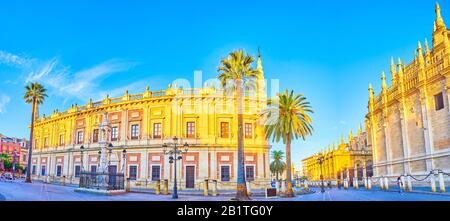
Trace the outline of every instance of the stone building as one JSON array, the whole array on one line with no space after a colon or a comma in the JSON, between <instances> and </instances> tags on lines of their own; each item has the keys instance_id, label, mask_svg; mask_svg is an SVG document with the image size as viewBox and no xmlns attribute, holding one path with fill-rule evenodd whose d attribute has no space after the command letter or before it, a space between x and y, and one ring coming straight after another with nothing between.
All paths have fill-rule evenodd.
<instances>
[{"instance_id":1,"label":"stone building","mask_svg":"<svg viewBox=\"0 0 450 221\"><path fill-rule=\"evenodd\" d=\"M436 17L432 34L432 49L425 40L423 49L420 41L413 60L407 64L399 59L397 65L392 58L390 69L392 84L388 87L384 71L381 76L382 84L381 93L374 95L373 87L369 85L368 113L366 117L366 129L369 134L369 141L373 147L374 169L375 176L397 176L403 174L419 175L428 173L432 169L450 170L450 108L449 104L450 98L450 32L447 28L440 13L440 6L436 4Z\"/></svg>"},{"instance_id":2,"label":"stone building","mask_svg":"<svg viewBox=\"0 0 450 221\"><path fill-rule=\"evenodd\" d=\"M182 88L171 84L166 90L158 91L150 91L148 87L143 93L129 95L127 90L123 96L115 98L106 97L98 102L89 101L86 105L80 106L74 105L65 112L56 111L50 116L45 116L37 119L33 146L32 173L35 179L66 177L66 182L78 183L81 169L88 171L98 171L100 163L100 152L101 123L106 121L109 126L108 142L112 145L112 153L108 157L109 171L122 172L131 179L131 185L140 185L158 180L168 179L171 186L174 180L174 164L169 163L169 156L164 154L162 144L171 142L175 135L181 145L185 143L189 144L189 151L182 155L182 160L177 162L177 178L181 188L200 188L205 179L217 179L219 188L235 188L237 177L237 114L234 96L230 96L221 88L207 85L202 88ZM270 183L269 158L270 146L264 135L264 129L259 117L262 109L266 107L267 101L264 76L262 70L261 58L258 54L258 68L261 74L256 77L256 88L247 90L244 97L244 148L245 174L247 181L252 181L255 189L258 185L264 186ZM122 152L125 148L127 156L123 160ZM82 156L80 146L85 147Z\"/></svg>"},{"instance_id":3,"label":"stone building","mask_svg":"<svg viewBox=\"0 0 450 221\"><path fill-rule=\"evenodd\" d=\"M318 153L308 157L302 160L302 166L304 175L307 176L309 181L319 181L322 173L324 180L336 180L346 178L350 178L351 182L355 176L360 180L364 177L370 177L373 175L372 168L373 161L372 160L372 149L368 142L366 132L363 132L361 126L359 126L357 135L355 137L351 130L346 143L343 135L339 144L333 144L328 146ZM322 165L319 164L318 159L323 156L323 161Z\"/></svg>"}]
</instances>

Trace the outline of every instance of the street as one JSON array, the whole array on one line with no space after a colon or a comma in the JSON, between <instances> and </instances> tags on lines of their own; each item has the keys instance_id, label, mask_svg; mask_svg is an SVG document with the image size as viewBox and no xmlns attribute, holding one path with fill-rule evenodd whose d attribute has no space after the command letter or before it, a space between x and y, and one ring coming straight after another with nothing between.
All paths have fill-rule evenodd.
<instances>
[{"instance_id":1,"label":"street","mask_svg":"<svg viewBox=\"0 0 450 221\"><path fill-rule=\"evenodd\" d=\"M30 184L25 183L22 181L15 181L13 182L0 182L0 200L11 201L172 201L171 195L159 195L144 193L130 193L113 196L108 196L74 192L75 187L71 186L62 186L37 182ZM405 193L377 191L353 190L326 189L326 193L320 193L320 189L312 188L315 193L302 195L298 195L294 198L282 198L282 197L267 199L263 197L253 197L252 199L258 201L450 201L450 195L414 193ZM180 194L178 201L227 201L233 198L229 196L205 197L200 195L186 195Z\"/></svg>"}]
</instances>

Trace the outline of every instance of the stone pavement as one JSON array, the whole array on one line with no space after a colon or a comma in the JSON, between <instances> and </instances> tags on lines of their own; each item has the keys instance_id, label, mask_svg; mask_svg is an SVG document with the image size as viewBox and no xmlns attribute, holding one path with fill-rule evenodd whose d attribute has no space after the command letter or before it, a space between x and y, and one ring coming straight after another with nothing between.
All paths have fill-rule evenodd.
<instances>
[{"instance_id":1,"label":"stone pavement","mask_svg":"<svg viewBox=\"0 0 450 221\"><path fill-rule=\"evenodd\" d=\"M92 194L74 192L75 187L71 186L64 186L35 182L31 184L25 183L21 180L12 182L0 182L0 200L13 201L172 201L171 195L158 195L146 193L130 193L113 196L107 196ZM294 198L280 198L282 197L267 199L260 196L253 197L253 200L260 201L450 201L450 196L439 194L405 193L401 194L397 192L389 192L374 190L352 190L326 189L326 193L320 193L319 188L311 188L315 192L311 194L298 195ZM232 197L228 195L213 197L204 197L200 195L186 195L180 194L178 201L229 201Z\"/></svg>"}]
</instances>

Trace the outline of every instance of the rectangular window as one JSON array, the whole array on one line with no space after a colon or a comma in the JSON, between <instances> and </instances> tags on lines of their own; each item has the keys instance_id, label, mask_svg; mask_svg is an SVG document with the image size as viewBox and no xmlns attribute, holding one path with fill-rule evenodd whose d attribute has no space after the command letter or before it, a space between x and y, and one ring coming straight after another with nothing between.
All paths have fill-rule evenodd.
<instances>
[{"instance_id":1,"label":"rectangular window","mask_svg":"<svg viewBox=\"0 0 450 221\"><path fill-rule=\"evenodd\" d=\"M77 144L82 144L83 142L84 135L83 131L78 131L77 136Z\"/></svg>"},{"instance_id":2,"label":"rectangular window","mask_svg":"<svg viewBox=\"0 0 450 221\"><path fill-rule=\"evenodd\" d=\"M130 180L136 180L137 176L137 166L135 165L130 165L129 168L129 176Z\"/></svg>"},{"instance_id":3,"label":"rectangular window","mask_svg":"<svg viewBox=\"0 0 450 221\"><path fill-rule=\"evenodd\" d=\"M252 138L253 136L252 132L253 134L253 130L252 125L251 123L245 123L245 128L244 126L245 132L245 138Z\"/></svg>"},{"instance_id":4,"label":"rectangular window","mask_svg":"<svg viewBox=\"0 0 450 221\"><path fill-rule=\"evenodd\" d=\"M60 177L61 175L62 170L62 166L61 165L57 165L56 172L56 176Z\"/></svg>"},{"instance_id":5,"label":"rectangular window","mask_svg":"<svg viewBox=\"0 0 450 221\"><path fill-rule=\"evenodd\" d=\"M26 161L27 159L27 157L24 153L23 157L23 161Z\"/></svg>"},{"instance_id":6,"label":"rectangular window","mask_svg":"<svg viewBox=\"0 0 450 221\"><path fill-rule=\"evenodd\" d=\"M93 132L93 143L97 143L99 139L99 129L94 129Z\"/></svg>"},{"instance_id":7,"label":"rectangular window","mask_svg":"<svg viewBox=\"0 0 450 221\"><path fill-rule=\"evenodd\" d=\"M80 177L81 167L80 165L76 165L75 168L75 177Z\"/></svg>"},{"instance_id":8,"label":"rectangular window","mask_svg":"<svg viewBox=\"0 0 450 221\"><path fill-rule=\"evenodd\" d=\"M221 166L221 181L230 181L230 166Z\"/></svg>"},{"instance_id":9,"label":"rectangular window","mask_svg":"<svg viewBox=\"0 0 450 221\"><path fill-rule=\"evenodd\" d=\"M111 141L117 141L118 139L118 127L112 127L111 130Z\"/></svg>"},{"instance_id":10,"label":"rectangular window","mask_svg":"<svg viewBox=\"0 0 450 221\"><path fill-rule=\"evenodd\" d=\"M435 103L435 107L436 111L440 110L444 108L444 101L442 92L434 96Z\"/></svg>"},{"instance_id":11,"label":"rectangular window","mask_svg":"<svg viewBox=\"0 0 450 221\"><path fill-rule=\"evenodd\" d=\"M195 136L195 122L187 122L186 125L186 137L189 138L194 138Z\"/></svg>"},{"instance_id":12,"label":"rectangular window","mask_svg":"<svg viewBox=\"0 0 450 221\"><path fill-rule=\"evenodd\" d=\"M158 165L152 165L151 170L151 175L152 181L155 181L160 180L160 166Z\"/></svg>"},{"instance_id":13,"label":"rectangular window","mask_svg":"<svg viewBox=\"0 0 450 221\"><path fill-rule=\"evenodd\" d=\"M41 167L41 176L45 176L46 172L46 167L47 166L43 165Z\"/></svg>"},{"instance_id":14,"label":"rectangular window","mask_svg":"<svg viewBox=\"0 0 450 221\"><path fill-rule=\"evenodd\" d=\"M161 138L162 136L162 127L161 123L154 123L153 126L153 138Z\"/></svg>"},{"instance_id":15,"label":"rectangular window","mask_svg":"<svg viewBox=\"0 0 450 221\"><path fill-rule=\"evenodd\" d=\"M251 165L245 167L245 175L246 181L254 181L254 167L253 165L249 166Z\"/></svg>"},{"instance_id":16,"label":"rectangular window","mask_svg":"<svg viewBox=\"0 0 450 221\"><path fill-rule=\"evenodd\" d=\"M59 137L59 145L62 146L65 144L64 137L64 136L62 133Z\"/></svg>"},{"instance_id":17,"label":"rectangular window","mask_svg":"<svg viewBox=\"0 0 450 221\"><path fill-rule=\"evenodd\" d=\"M97 167L96 165L91 165L90 170L90 172L95 173L96 173Z\"/></svg>"},{"instance_id":18,"label":"rectangular window","mask_svg":"<svg viewBox=\"0 0 450 221\"><path fill-rule=\"evenodd\" d=\"M35 175L36 175L36 165L33 165L32 168L32 174Z\"/></svg>"},{"instance_id":19,"label":"rectangular window","mask_svg":"<svg viewBox=\"0 0 450 221\"><path fill-rule=\"evenodd\" d=\"M221 138L229 138L229 123L227 122L221 122L220 132Z\"/></svg>"},{"instance_id":20,"label":"rectangular window","mask_svg":"<svg viewBox=\"0 0 450 221\"><path fill-rule=\"evenodd\" d=\"M131 125L131 139L139 139L140 132L140 128L138 124L134 124L136 125Z\"/></svg>"},{"instance_id":21,"label":"rectangular window","mask_svg":"<svg viewBox=\"0 0 450 221\"><path fill-rule=\"evenodd\" d=\"M34 144L34 148L38 148L38 139L35 139Z\"/></svg>"}]
</instances>

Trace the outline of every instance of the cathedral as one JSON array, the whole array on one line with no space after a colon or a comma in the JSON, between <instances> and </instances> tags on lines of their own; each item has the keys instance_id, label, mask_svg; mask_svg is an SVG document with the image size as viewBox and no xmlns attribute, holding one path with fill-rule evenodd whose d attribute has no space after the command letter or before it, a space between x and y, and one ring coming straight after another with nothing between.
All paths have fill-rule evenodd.
<instances>
[{"instance_id":1,"label":"cathedral","mask_svg":"<svg viewBox=\"0 0 450 221\"><path fill-rule=\"evenodd\" d=\"M387 85L384 71L381 77L382 85L380 94L374 94L374 89L369 84L369 91L368 112L366 116L366 127L369 142L373 150L373 156L374 176L398 176L403 174L424 175L433 169L450 170L450 79L450 32L441 16L441 9L437 3L435 10L436 15L432 35L432 42L431 49L426 39L423 43L419 42L412 61L407 63L399 59L396 65L392 58L390 70L391 86Z\"/></svg>"},{"instance_id":2,"label":"cathedral","mask_svg":"<svg viewBox=\"0 0 450 221\"><path fill-rule=\"evenodd\" d=\"M368 143L366 132L362 132L362 128L361 124L355 137L351 130L346 143L344 135L339 143L330 145L318 153L304 159L302 161L303 174L311 181L319 181L322 173L324 180L337 180L348 179L351 181L354 179L362 180L364 178L373 176L372 163L373 165L372 156L372 150ZM323 158L323 162L319 162L319 158Z\"/></svg>"}]
</instances>

